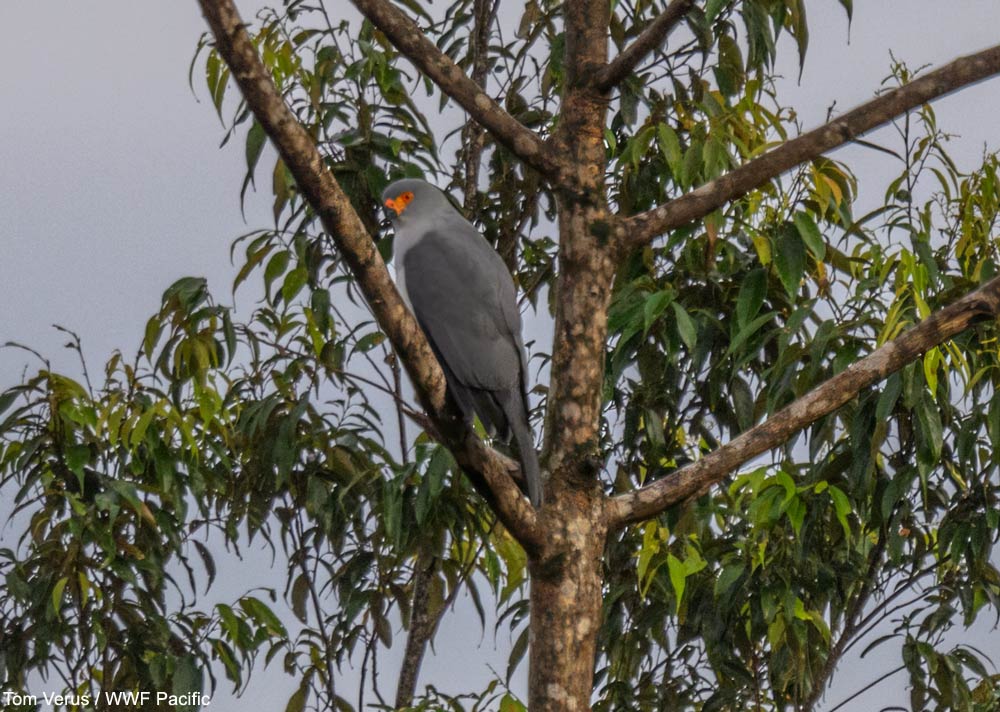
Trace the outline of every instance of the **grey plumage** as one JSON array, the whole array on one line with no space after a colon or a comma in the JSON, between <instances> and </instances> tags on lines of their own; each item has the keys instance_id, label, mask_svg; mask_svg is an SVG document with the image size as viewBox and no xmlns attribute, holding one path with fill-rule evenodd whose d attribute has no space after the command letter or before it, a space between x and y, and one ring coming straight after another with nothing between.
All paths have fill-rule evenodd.
<instances>
[{"instance_id":1,"label":"grey plumage","mask_svg":"<svg viewBox=\"0 0 1000 712\"><path fill-rule=\"evenodd\" d=\"M514 283L503 261L473 225L463 218L440 190L423 180L407 179L391 183L382 194L383 203L394 213L396 270L399 289L443 366L450 394L469 422L476 414L490 434L516 445L531 502L537 508L541 503L541 475L528 415L526 387L528 370Z\"/></svg>"}]
</instances>

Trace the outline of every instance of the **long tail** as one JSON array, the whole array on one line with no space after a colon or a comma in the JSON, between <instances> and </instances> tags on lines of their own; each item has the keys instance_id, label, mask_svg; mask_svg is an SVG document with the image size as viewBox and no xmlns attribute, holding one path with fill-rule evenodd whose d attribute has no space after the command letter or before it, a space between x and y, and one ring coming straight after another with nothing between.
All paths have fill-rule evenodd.
<instances>
[{"instance_id":1,"label":"long tail","mask_svg":"<svg viewBox=\"0 0 1000 712\"><path fill-rule=\"evenodd\" d=\"M518 451L523 474L527 485L529 500L536 509L542 505L542 481L540 467L534 444L534 438L529 424L526 405L520 391L513 390L505 392L496 392L497 399L506 417Z\"/></svg>"}]
</instances>

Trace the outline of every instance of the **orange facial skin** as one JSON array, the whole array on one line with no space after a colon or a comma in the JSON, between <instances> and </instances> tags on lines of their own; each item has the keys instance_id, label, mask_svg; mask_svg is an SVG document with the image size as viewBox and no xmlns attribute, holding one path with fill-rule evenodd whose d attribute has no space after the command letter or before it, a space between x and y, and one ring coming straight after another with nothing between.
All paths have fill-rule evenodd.
<instances>
[{"instance_id":1,"label":"orange facial skin","mask_svg":"<svg viewBox=\"0 0 1000 712\"><path fill-rule=\"evenodd\" d=\"M406 191L397 196L395 199L390 198L385 201L385 206L392 209L396 214L397 216L401 214L412 200L414 196L412 192Z\"/></svg>"}]
</instances>

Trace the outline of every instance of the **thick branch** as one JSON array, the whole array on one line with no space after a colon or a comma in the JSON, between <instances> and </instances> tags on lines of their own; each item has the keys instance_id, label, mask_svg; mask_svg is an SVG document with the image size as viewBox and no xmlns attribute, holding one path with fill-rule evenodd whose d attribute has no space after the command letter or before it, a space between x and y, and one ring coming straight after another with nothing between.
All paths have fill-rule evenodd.
<instances>
[{"instance_id":1,"label":"thick branch","mask_svg":"<svg viewBox=\"0 0 1000 712\"><path fill-rule=\"evenodd\" d=\"M494 138L527 164L549 177L558 176L561 172L561 164L539 136L516 120L470 78L420 30L416 23L387 0L351 0L360 12L388 38L390 42L447 95L457 102L468 114L490 132Z\"/></svg>"},{"instance_id":2,"label":"thick branch","mask_svg":"<svg viewBox=\"0 0 1000 712\"><path fill-rule=\"evenodd\" d=\"M730 442L701 459L643 488L614 498L609 504L609 514L613 528L650 518L677 502L701 494L739 466L756 456L782 444L793 434L850 401L863 389L882 380L925 352L958 334L983 317L1000 316L1000 276L977 290L935 313L894 340L885 344L781 410L764 422L746 431Z\"/></svg>"},{"instance_id":3,"label":"thick branch","mask_svg":"<svg viewBox=\"0 0 1000 712\"><path fill-rule=\"evenodd\" d=\"M684 17L693 5L693 0L672 0L665 10L645 28L636 40L622 51L614 60L598 71L593 80L593 87L602 92L608 91L620 83L651 53L661 46L671 32Z\"/></svg>"},{"instance_id":4,"label":"thick branch","mask_svg":"<svg viewBox=\"0 0 1000 712\"><path fill-rule=\"evenodd\" d=\"M704 216L728 202L764 184L796 166L844 144L906 112L927 102L994 75L1000 72L1000 45L958 60L860 106L822 126L784 143L728 173L660 206L622 221L617 231L619 241L629 247L639 246L668 231Z\"/></svg>"},{"instance_id":5,"label":"thick branch","mask_svg":"<svg viewBox=\"0 0 1000 712\"><path fill-rule=\"evenodd\" d=\"M510 477L504 460L480 441L445 398L445 380L439 365L416 321L404 305L373 242L347 198L326 166L314 142L286 105L256 51L232 0L198 0L204 15L215 37L216 49L229 66L246 102L274 144L309 204L320 218L325 231L332 237L381 327L398 353L438 433L477 488L496 511L501 521L527 549L537 547L541 541L536 513Z\"/></svg>"}]
</instances>

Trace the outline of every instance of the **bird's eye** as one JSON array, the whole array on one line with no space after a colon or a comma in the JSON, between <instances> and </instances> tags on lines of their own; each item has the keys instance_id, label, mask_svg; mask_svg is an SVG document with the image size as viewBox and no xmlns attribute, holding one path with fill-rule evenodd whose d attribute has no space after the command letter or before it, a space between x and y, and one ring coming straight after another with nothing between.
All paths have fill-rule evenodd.
<instances>
[{"instance_id":1,"label":"bird's eye","mask_svg":"<svg viewBox=\"0 0 1000 712\"><path fill-rule=\"evenodd\" d=\"M409 203L413 199L414 195L411 191L406 191L399 196L399 199L404 205Z\"/></svg>"}]
</instances>

